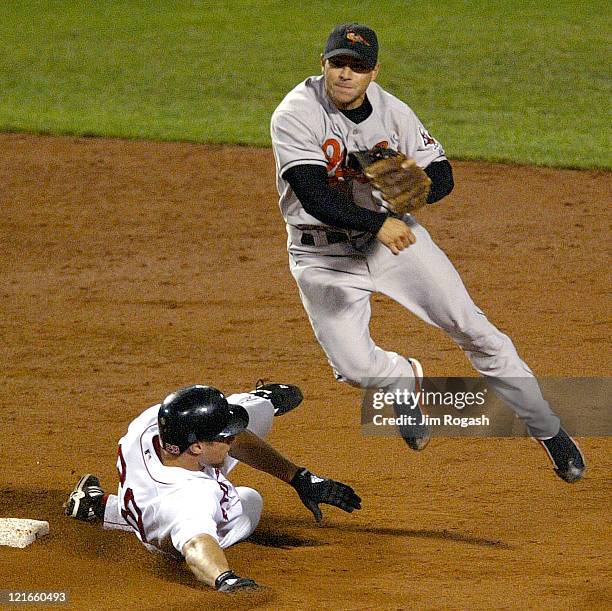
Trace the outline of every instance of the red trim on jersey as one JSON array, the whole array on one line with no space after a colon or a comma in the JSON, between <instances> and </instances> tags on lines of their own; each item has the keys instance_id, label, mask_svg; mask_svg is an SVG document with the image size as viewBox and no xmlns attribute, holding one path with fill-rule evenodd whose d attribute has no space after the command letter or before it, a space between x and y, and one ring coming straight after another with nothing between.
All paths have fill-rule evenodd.
<instances>
[{"instance_id":1,"label":"red trim on jersey","mask_svg":"<svg viewBox=\"0 0 612 611\"><path fill-rule=\"evenodd\" d=\"M146 470L151 479L157 483L167 485L171 485L175 482L167 482L158 480L153 476L149 470L148 466L148 462L145 457L145 451L143 447L143 438L146 433L152 428L156 426L156 424L152 424L144 430L141 435L139 440L139 444L141 452L142 460ZM156 447L155 446L155 438L157 438L159 444L159 439L156 435L153 439L153 445L154 449L160 460L160 463L164 466L160 458Z\"/></svg>"},{"instance_id":2,"label":"red trim on jersey","mask_svg":"<svg viewBox=\"0 0 612 611\"><path fill-rule=\"evenodd\" d=\"M229 499L229 486L224 482L219 481L218 478L220 474L220 470L215 467L215 472L217 480L216 480L223 494L219 504L222 514L224 520L228 521L228 516L226 508L224 507L224 503L228 505Z\"/></svg>"}]
</instances>

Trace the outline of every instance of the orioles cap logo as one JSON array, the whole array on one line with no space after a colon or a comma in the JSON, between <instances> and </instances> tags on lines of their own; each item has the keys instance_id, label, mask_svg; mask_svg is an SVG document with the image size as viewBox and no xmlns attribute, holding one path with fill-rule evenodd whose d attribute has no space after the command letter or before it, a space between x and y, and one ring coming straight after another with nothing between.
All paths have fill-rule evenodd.
<instances>
[{"instance_id":1,"label":"orioles cap logo","mask_svg":"<svg viewBox=\"0 0 612 611\"><path fill-rule=\"evenodd\" d=\"M363 44L367 46L372 46L360 35L355 33L355 32L350 31L346 33L346 38L352 43L359 43Z\"/></svg>"}]
</instances>

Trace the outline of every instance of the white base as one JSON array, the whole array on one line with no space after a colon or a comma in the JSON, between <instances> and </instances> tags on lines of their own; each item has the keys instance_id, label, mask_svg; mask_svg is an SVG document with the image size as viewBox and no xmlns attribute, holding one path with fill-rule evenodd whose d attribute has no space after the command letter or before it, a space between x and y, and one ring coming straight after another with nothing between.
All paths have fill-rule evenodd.
<instances>
[{"instance_id":1,"label":"white base","mask_svg":"<svg viewBox=\"0 0 612 611\"><path fill-rule=\"evenodd\" d=\"M11 518L0 518L0 545L3 545L20 548L24 548L32 543L37 539L49 533L49 523L45 521L27 519Z\"/></svg>"}]
</instances>

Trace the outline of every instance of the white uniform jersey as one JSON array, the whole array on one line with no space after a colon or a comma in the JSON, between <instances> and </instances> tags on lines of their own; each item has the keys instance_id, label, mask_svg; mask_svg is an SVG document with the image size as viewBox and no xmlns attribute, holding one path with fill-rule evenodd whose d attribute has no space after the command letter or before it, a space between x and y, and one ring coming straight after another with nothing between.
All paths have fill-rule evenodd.
<instances>
[{"instance_id":1,"label":"white uniform jersey","mask_svg":"<svg viewBox=\"0 0 612 611\"><path fill-rule=\"evenodd\" d=\"M271 116L271 134L276 164L277 180L281 211L288 225L322 225L320 221L306 213L287 182L282 178L282 174L291 167L304 164L314 164L326 167L330 184L352 178L353 199L357 205L378 211L382 201L363 178L359 180L358 173L346 167L347 157L351 152L382 146L398 151L415 160L420 167L425 167L434 161L445 159L444 151L439 143L431 137L413 111L402 101L385 91L373 81L369 86L366 93L373 110L366 120L355 124L337 109L329 99L325 91L323 76L310 77L289 92Z\"/></svg>"},{"instance_id":2,"label":"white uniform jersey","mask_svg":"<svg viewBox=\"0 0 612 611\"><path fill-rule=\"evenodd\" d=\"M131 422L126 433L119 442L117 468L119 472L118 505L121 516L131 527L145 546L180 557L184 544L194 536L207 533L219 542L225 536L228 525L241 515L243 510L237 490L224 474L228 470L210 467L197 471L163 465L160 458L159 431L157 421L159 404L149 408ZM244 393L228 397L228 401L235 404L254 403L263 399ZM227 458L229 464L237 461Z\"/></svg>"}]
</instances>

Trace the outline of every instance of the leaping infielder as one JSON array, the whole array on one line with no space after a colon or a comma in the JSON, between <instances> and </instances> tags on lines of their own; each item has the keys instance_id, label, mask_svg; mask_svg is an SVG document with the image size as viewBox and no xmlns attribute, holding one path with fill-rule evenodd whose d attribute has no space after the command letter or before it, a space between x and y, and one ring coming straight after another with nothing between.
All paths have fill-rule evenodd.
<instances>
[{"instance_id":1,"label":"leaping infielder","mask_svg":"<svg viewBox=\"0 0 612 611\"><path fill-rule=\"evenodd\" d=\"M586 465L577 444L570 438L544 398L530 367L520 358L510 338L494 326L472 300L452 263L411 213L426 204L433 204L449 194L454 186L451 166L440 143L434 139L409 107L374 82L379 72L377 35L371 28L355 23L338 25L330 34L321 58L322 75L309 77L290 91L272 114L271 131L281 209L287 227L290 268L317 339L339 380L365 388L376 379L375 387L410 390L423 373L419 361L376 346L369 333L370 296L378 291L397 301L426 322L442 329L463 349L474 367L527 425L530 435L541 442L552 460L556 472L566 483L581 479ZM403 439L415 450L423 450L431 435L425 425L400 428Z\"/></svg>"}]
</instances>

